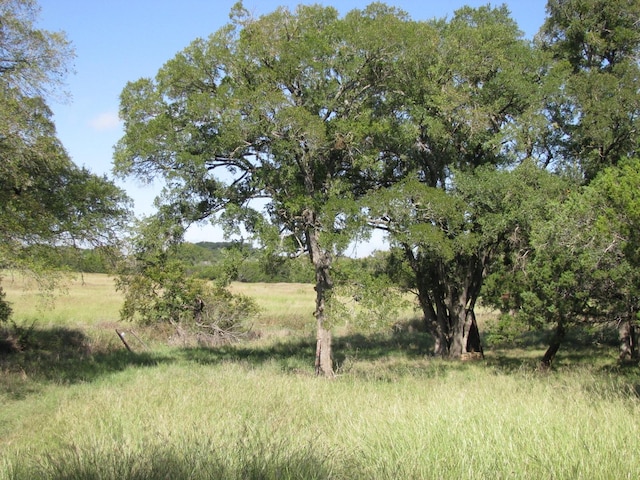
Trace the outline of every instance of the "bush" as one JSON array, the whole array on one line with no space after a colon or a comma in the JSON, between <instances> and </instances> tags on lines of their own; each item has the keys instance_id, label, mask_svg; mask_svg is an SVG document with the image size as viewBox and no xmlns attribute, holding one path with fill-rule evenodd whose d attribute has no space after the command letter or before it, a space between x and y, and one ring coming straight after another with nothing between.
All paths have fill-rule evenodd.
<instances>
[{"instance_id":1,"label":"bush","mask_svg":"<svg viewBox=\"0 0 640 480\"><path fill-rule=\"evenodd\" d=\"M12 309L10 305L6 300L6 294L0 285L0 323L6 323L9 319L12 313Z\"/></svg>"},{"instance_id":2,"label":"bush","mask_svg":"<svg viewBox=\"0 0 640 480\"><path fill-rule=\"evenodd\" d=\"M488 319L485 327L484 338L488 346L489 345L514 344L520 337L531 329L530 325L521 320L518 315L513 315L509 313L503 313L496 318Z\"/></svg>"}]
</instances>

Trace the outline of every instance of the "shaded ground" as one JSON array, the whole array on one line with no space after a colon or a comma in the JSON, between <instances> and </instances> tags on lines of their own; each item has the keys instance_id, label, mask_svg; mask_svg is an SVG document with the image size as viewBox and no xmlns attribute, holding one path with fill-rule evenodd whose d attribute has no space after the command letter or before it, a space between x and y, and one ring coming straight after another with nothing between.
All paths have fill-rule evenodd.
<instances>
[{"instance_id":1,"label":"shaded ground","mask_svg":"<svg viewBox=\"0 0 640 480\"><path fill-rule=\"evenodd\" d=\"M60 384L71 384L94 381L104 376L124 370L130 367L147 367L169 360L151 352L134 353L122 348L117 348L107 345L98 345L81 330L62 327L32 328L23 332L24 338L20 345L21 351L10 353L5 352L0 355L0 388L2 392L14 398L20 398L30 393L36 393L39 384L53 383Z\"/></svg>"},{"instance_id":2,"label":"shaded ground","mask_svg":"<svg viewBox=\"0 0 640 480\"><path fill-rule=\"evenodd\" d=\"M238 362L253 368L268 362L286 372L312 376L315 350L315 337L292 334L283 338L255 340L213 348L205 347L144 349L139 342L132 342L134 352L127 351L117 338L114 330L110 328L110 342L97 341L78 329L54 327L50 328L34 328L25 333L24 348L21 352L0 354L0 390L11 398L19 398L37 391L40 386L48 383L69 384L94 381L104 376L123 371L128 368L143 368L169 362L183 361L211 365L227 362ZM433 347L431 337L424 332L402 331L388 334L351 334L336 337L334 341L334 359L338 373L384 380L404 375L431 376L448 369L465 369L467 363L437 360L430 356ZM588 364L616 374L637 378L639 370L637 363L622 366L617 363L617 349L612 337L589 334L577 330L569 334L557 357L554 368L565 368L573 365ZM513 342L489 346L482 364L504 373L536 369L545 346L545 333L528 332Z\"/></svg>"}]
</instances>

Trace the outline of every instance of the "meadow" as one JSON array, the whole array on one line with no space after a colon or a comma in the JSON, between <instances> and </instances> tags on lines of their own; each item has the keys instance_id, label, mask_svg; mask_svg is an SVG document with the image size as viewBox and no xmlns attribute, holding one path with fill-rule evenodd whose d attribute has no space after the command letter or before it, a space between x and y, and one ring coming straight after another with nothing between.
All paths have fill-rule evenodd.
<instances>
[{"instance_id":1,"label":"meadow","mask_svg":"<svg viewBox=\"0 0 640 480\"><path fill-rule=\"evenodd\" d=\"M640 478L640 392L639 366L618 366L615 346L580 341L562 348L551 372L542 373L535 369L545 345L538 343L488 348L484 362L453 362L429 357L430 339L423 333L412 331L359 331L347 325L336 325L335 351L338 376L331 381L314 377L313 287L306 285L233 284L232 288L255 298L264 311L253 327L260 335L250 341L214 348L168 346L161 332L117 321L122 296L113 289L113 280L103 275L87 275L70 283L67 294L42 303L21 277L5 277L2 283L15 310L15 320L30 341L28 350L0 358L0 479L498 479L502 478L607 479ZM126 350L114 330L126 331L133 351Z\"/></svg>"}]
</instances>

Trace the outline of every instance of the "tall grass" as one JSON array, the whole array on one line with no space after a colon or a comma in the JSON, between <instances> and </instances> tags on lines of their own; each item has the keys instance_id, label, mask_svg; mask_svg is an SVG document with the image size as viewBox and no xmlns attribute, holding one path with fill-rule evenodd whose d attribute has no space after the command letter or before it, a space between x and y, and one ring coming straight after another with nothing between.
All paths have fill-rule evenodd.
<instances>
[{"instance_id":1,"label":"tall grass","mask_svg":"<svg viewBox=\"0 0 640 480\"><path fill-rule=\"evenodd\" d=\"M371 381L347 374L332 382L282 372L273 362L258 367L233 362L205 365L177 361L119 374L94 384L50 388L44 395L6 405L1 417L3 426L1 478L27 479L38 478L119 478L343 478L348 479L447 478L640 478L640 462L634 453L639 446L640 409L636 397L615 380L603 388L606 379L585 369L557 377L526 374L502 374L476 365L443 369L440 361L425 364L423 374L398 376L394 381ZM7 421L8 416L23 414L22 420Z\"/></svg>"},{"instance_id":2,"label":"tall grass","mask_svg":"<svg viewBox=\"0 0 640 480\"><path fill-rule=\"evenodd\" d=\"M339 373L335 381L326 381L313 376L313 339L304 321L287 320L294 334L214 349L169 347L151 343L151 349L129 353L119 344L95 340L103 321L90 318L83 335L71 336L83 320L72 308L81 304L82 294L73 292L95 282L96 294L113 302L102 318L114 322L117 303L107 280L87 276L84 284L70 288L72 324L41 312L46 328L39 333L42 345L56 339L59 348L1 359L0 403L0 479L340 479L493 479L508 478L609 479L640 478L640 461L635 453L640 447L640 376L636 367L616 367L611 352L602 354L590 364L567 356L553 373L537 373L529 360L520 361L502 350L480 363L447 362L428 357L428 339L421 333L383 334L351 333L336 337ZM313 292L299 286L233 285L263 300L273 315L266 328L278 328L277 310L287 303L313 301Z\"/></svg>"}]
</instances>

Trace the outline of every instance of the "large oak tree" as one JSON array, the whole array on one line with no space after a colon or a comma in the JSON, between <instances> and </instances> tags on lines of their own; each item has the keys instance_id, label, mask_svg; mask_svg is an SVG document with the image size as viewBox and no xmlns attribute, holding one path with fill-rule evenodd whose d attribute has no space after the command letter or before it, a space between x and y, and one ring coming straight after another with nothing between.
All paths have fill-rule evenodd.
<instances>
[{"instance_id":1,"label":"large oak tree","mask_svg":"<svg viewBox=\"0 0 640 480\"><path fill-rule=\"evenodd\" d=\"M388 99L386 116L395 119L396 134L388 138L381 162L390 172L386 188L375 192L367 198L372 225L387 231L392 245L397 248L410 274L404 284L416 294L427 328L435 338L435 354L456 358L466 353L481 353L482 349L474 312L484 280L494 262L514 233L527 231L526 204L530 199L523 192L535 192L538 185L545 183L544 174L531 165L514 172L509 170L522 162L532 163L535 151L531 137L545 121L540 103L548 87L544 80L545 58L524 38L506 8L483 7L476 9L466 7L456 12L451 21L414 22L409 50L396 67L397 87Z\"/></svg>"},{"instance_id":2,"label":"large oak tree","mask_svg":"<svg viewBox=\"0 0 640 480\"><path fill-rule=\"evenodd\" d=\"M233 8L231 22L206 39L197 39L158 70L155 79L145 78L129 83L121 94L121 116L125 122L125 135L116 147L115 170L123 175L134 175L143 179L164 178L166 186L161 203L173 211L175 220L186 224L207 219L220 222L229 227L240 225L269 245L278 245L291 254L307 254L315 269L317 339L316 373L333 376L331 353L331 320L328 316L327 301L331 297L333 256L351 240L355 228L350 224L355 200L368 190L372 178L379 175L377 136L387 128L388 119L372 115L386 99L394 64L403 51L403 37L399 32L406 19L402 13L378 3L340 18L336 9L317 6L300 6L293 11L283 8L253 19L240 3Z\"/></svg>"}]
</instances>

